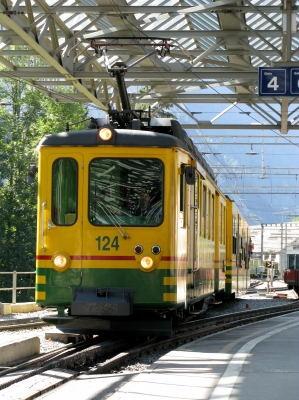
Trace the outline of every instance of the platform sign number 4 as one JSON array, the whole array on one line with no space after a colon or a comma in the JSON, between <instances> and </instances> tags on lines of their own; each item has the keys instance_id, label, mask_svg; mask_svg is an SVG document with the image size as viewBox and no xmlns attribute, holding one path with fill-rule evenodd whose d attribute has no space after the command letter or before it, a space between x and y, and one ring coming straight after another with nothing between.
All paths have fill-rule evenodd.
<instances>
[{"instance_id":1,"label":"platform sign number 4","mask_svg":"<svg viewBox=\"0 0 299 400\"><path fill-rule=\"evenodd\" d=\"M263 96L264 95L271 95L275 96L280 95L286 95L287 87L287 79L286 69L282 68L276 68L267 67L263 68L259 68L259 95Z\"/></svg>"},{"instance_id":2,"label":"platform sign number 4","mask_svg":"<svg viewBox=\"0 0 299 400\"><path fill-rule=\"evenodd\" d=\"M277 91L279 87L278 82L278 77L276 76L274 76L267 85L267 87L274 90L275 91Z\"/></svg>"}]
</instances>

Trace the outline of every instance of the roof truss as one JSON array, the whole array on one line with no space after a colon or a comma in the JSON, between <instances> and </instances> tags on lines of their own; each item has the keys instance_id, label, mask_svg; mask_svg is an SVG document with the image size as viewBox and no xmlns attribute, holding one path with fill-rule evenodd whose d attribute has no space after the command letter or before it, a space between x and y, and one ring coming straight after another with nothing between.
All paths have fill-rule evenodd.
<instances>
[{"instance_id":1,"label":"roof truss","mask_svg":"<svg viewBox=\"0 0 299 400\"><path fill-rule=\"evenodd\" d=\"M209 1L204 4L195 0L190 5L181 1L173 1L171 5L162 2L152 7L151 2L115 0L114 2L81 0L73 3L61 0L54 3L44 0L3 0L0 5L0 64L7 75L25 79L56 101L72 101L59 95L59 86L66 85L74 88L73 101L92 103L105 111L108 106L119 106L118 94L115 83L105 70L104 57L90 46L91 40L95 38L105 44L110 61L122 60L127 63L136 63L126 75L131 99L136 107L141 102L156 103L162 106L168 104L199 104L214 103L225 104L221 113L226 114L226 106L234 104L245 105L255 113L262 124L286 133L299 122L291 116L298 105L298 98L260 98L257 93L258 77L258 66L291 65L299 60L298 44L299 34L296 29L297 6L294 0L274 1L259 6L260 1L248 0L239 1L227 0ZM171 46L170 54L164 57L152 56L138 63L139 59L149 52L153 43L158 43L161 38L166 39ZM144 96L139 93L142 86L148 86L148 94Z\"/></svg>"}]
</instances>

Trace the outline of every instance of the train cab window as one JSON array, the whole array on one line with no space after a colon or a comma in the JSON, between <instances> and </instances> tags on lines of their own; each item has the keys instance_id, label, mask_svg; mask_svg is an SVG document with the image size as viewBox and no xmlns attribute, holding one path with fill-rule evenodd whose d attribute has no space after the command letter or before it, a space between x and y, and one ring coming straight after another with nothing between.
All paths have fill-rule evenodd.
<instances>
[{"instance_id":1,"label":"train cab window","mask_svg":"<svg viewBox=\"0 0 299 400\"><path fill-rule=\"evenodd\" d=\"M78 165L76 160L71 158L60 158L54 161L52 169L52 220L55 225L72 225L76 222L77 218L78 187Z\"/></svg>"},{"instance_id":2,"label":"train cab window","mask_svg":"<svg viewBox=\"0 0 299 400\"><path fill-rule=\"evenodd\" d=\"M91 161L89 168L89 220L93 225L100 226L112 225L117 226L157 226L161 224L163 219L163 197L164 175L164 166L162 161L158 159L128 158L96 158Z\"/></svg>"}]
</instances>

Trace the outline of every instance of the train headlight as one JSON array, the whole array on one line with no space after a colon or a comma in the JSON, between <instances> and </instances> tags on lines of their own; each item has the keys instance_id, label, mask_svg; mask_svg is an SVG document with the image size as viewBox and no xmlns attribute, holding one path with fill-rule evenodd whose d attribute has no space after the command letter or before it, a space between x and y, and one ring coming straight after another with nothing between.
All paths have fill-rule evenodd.
<instances>
[{"instance_id":1,"label":"train headlight","mask_svg":"<svg viewBox=\"0 0 299 400\"><path fill-rule=\"evenodd\" d=\"M141 259L140 264L143 271L148 272L152 271L154 266L154 262L152 258L148 256L145 256Z\"/></svg>"},{"instance_id":2,"label":"train headlight","mask_svg":"<svg viewBox=\"0 0 299 400\"><path fill-rule=\"evenodd\" d=\"M56 252L52 257L53 267L56 271L60 272L64 272L65 271L69 268L71 261L70 257L67 253L63 252Z\"/></svg>"},{"instance_id":3,"label":"train headlight","mask_svg":"<svg viewBox=\"0 0 299 400\"><path fill-rule=\"evenodd\" d=\"M100 129L99 128L98 134L99 138L105 141L107 141L111 139L113 135L113 133L111 129L107 127L105 127Z\"/></svg>"}]
</instances>

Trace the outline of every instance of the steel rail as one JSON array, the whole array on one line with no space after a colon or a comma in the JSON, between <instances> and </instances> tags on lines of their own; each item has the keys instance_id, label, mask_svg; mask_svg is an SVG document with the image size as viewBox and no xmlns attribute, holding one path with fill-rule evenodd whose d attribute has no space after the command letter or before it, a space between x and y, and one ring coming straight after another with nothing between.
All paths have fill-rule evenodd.
<instances>
[{"instance_id":1,"label":"steel rail","mask_svg":"<svg viewBox=\"0 0 299 400\"><path fill-rule=\"evenodd\" d=\"M51 324L41 321L35 321L37 322L33 322L18 324L0 325L0 331L13 330L28 328L28 329L42 326L49 325Z\"/></svg>"},{"instance_id":2,"label":"steel rail","mask_svg":"<svg viewBox=\"0 0 299 400\"><path fill-rule=\"evenodd\" d=\"M128 345L129 341L127 340L110 340L98 343L98 339L94 339L94 341L85 341L74 344L69 344L53 351L34 358L28 361L12 367L6 370L0 371L0 376L6 376L17 371L23 370L23 374L6 381L0 384L0 390L1 390L21 381L31 377L42 373L47 370L50 370L54 368L63 368L74 369L76 364L79 362L85 363L89 360L102 356L107 353L116 352L122 350ZM29 372L25 370L29 368ZM69 354L71 351L74 354ZM76 377L79 373L78 374L73 376Z\"/></svg>"}]
</instances>

